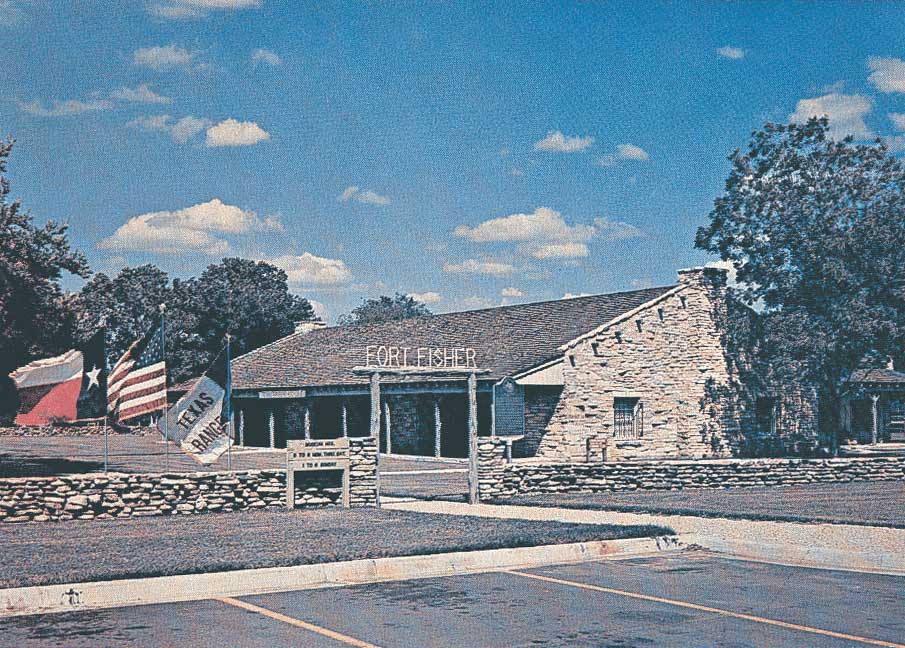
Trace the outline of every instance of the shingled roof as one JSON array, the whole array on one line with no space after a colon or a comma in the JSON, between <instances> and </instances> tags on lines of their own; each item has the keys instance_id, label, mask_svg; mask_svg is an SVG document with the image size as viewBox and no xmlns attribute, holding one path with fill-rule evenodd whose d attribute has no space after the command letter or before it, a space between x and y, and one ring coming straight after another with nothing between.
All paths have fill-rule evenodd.
<instances>
[{"instance_id":1,"label":"shingled roof","mask_svg":"<svg viewBox=\"0 0 905 648\"><path fill-rule=\"evenodd\" d=\"M366 346L371 345L422 347L470 347L475 349L478 368L486 370L479 378L498 380L561 356L560 346L580 335L671 290L674 286L443 314L375 324L337 326L288 336L237 358L232 363L233 388L237 390L250 389L298 388L332 385L352 385L367 382L367 377L352 372L353 367L365 364Z\"/></svg>"}]
</instances>

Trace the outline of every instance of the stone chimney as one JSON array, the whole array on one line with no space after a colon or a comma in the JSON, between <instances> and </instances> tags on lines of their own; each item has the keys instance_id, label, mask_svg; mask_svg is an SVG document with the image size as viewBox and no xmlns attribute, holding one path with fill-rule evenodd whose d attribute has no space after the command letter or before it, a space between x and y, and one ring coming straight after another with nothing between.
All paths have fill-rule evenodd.
<instances>
[{"instance_id":1,"label":"stone chimney","mask_svg":"<svg viewBox=\"0 0 905 648\"><path fill-rule=\"evenodd\" d=\"M727 269L721 267L705 266L677 270L678 280L679 285L693 285L703 287L708 289L721 291L726 288L728 273Z\"/></svg>"},{"instance_id":2,"label":"stone chimney","mask_svg":"<svg viewBox=\"0 0 905 648\"><path fill-rule=\"evenodd\" d=\"M301 321L295 322L295 326L294 333L299 334L306 334L316 330L326 328L326 322L320 321L304 320L306 321Z\"/></svg>"}]
</instances>

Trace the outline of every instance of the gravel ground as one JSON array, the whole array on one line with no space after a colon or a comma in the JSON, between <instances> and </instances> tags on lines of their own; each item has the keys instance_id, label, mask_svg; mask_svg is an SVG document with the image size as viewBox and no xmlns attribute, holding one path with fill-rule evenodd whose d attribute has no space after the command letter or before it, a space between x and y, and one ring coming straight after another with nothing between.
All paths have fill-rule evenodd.
<instances>
[{"instance_id":1,"label":"gravel ground","mask_svg":"<svg viewBox=\"0 0 905 648\"><path fill-rule=\"evenodd\" d=\"M905 528L905 481L887 481L883 482L854 482L835 484L813 484L793 486L720 489L690 489L679 491L650 491L627 493L560 494L550 495L524 495L500 502L506 504L551 507L733 518L738 519L814 522L825 522Z\"/></svg>"},{"instance_id":2,"label":"gravel ground","mask_svg":"<svg viewBox=\"0 0 905 648\"><path fill-rule=\"evenodd\" d=\"M0 587L92 581L318 563L358 559L539 545L672 534L666 527L634 525L592 525L523 520L492 520L468 517L370 509L308 511L258 511L224 514L82 522L39 523L3 526L0 530L3 559L0 563Z\"/></svg>"}]
</instances>

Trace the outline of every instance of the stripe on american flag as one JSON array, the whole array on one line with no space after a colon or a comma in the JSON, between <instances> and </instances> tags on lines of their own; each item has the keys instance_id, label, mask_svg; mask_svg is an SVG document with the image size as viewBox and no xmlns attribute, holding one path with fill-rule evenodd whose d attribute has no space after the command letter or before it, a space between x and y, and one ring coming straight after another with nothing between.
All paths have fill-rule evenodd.
<instances>
[{"instance_id":1,"label":"stripe on american flag","mask_svg":"<svg viewBox=\"0 0 905 648\"><path fill-rule=\"evenodd\" d=\"M123 421L163 409L167 403L166 376L166 369L159 329L155 329L141 340L132 344L110 372L108 383L108 410L116 419Z\"/></svg>"}]
</instances>

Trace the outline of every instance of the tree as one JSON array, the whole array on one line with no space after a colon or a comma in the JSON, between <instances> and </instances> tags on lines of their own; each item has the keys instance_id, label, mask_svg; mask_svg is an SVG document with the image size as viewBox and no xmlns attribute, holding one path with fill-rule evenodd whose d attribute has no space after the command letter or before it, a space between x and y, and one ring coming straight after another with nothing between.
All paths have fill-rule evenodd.
<instances>
[{"instance_id":1,"label":"tree","mask_svg":"<svg viewBox=\"0 0 905 648\"><path fill-rule=\"evenodd\" d=\"M824 117L801 124L769 124L753 134L746 153L735 151L729 158L732 164L723 195L715 201L708 225L698 229L696 247L718 254L734 266L739 286L733 291L741 301L762 310L757 336L761 356L768 360L774 377L816 385L825 403L831 432L839 431L839 401L856 390L852 375L866 359L901 358L905 342L905 166L881 143L855 144L850 137L838 142L828 138L828 121Z\"/></svg>"},{"instance_id":2,"label":"tree","mask_svg":"<svg viewBox=\"0 0 905 648\"><path fill-rule=\"evenodd\" d=\"M34 225L30 212L23 211L20 199L9 201L10 184L6 176L8 159L13 147L13 140L0 143L0 413L8 415L15 408L17 400L12 382L6 377L10 371L36 358L61 353L70 347L73 321L69 302L61 290L60 281L63 271L82 277L88 277L89 267L83 254L71 248L67 234L68 226L51 220L41 227Z\"/></svg>"},{"instance_id":3,"label":"tree","mask_svg":"<svg viewBox=\"0 0 905 648\"><path fill-rule=\"evenodd\" d=\"M208 266L199 278L174 282L173 291L174 310L178 311L183 319L182 339L179 345L183 355L178 359L179 373L173 378L179 380L196 375L205 370L223 346L226 333L232 335L231 352L234 357L270 343L293 332L296 322L317 319L309 301L289 292L286 272L266 262L227 257L221 263Z\"/></svg>"},{"instance_id":4,"label":"tree","mask_svg":"<svg viewBox=\"0 0 905 648\"><path fill-rule=\"evenodd\" d=\"M77 337L79 341L87 341L101 325L106 321L108 357L112 364L118 360L132 342L139 339L159 321L160 316L159 305L172 302L172 291L167 274L151 263L133 268L124 268L112 279L103 273L97 273L84 285L74 299L74 305L77 315ZM177 319L182 315L176 312Z\"/></svg>"},{"instance_id":5,"label":"tree","mask_svg":"<svg viewBox=\"0 0 905 648\"><path fill-rule=\"evenodd\" d=\"M362 304L352 310L350 314L339 317L339 323L344 325L353 324L376 323L432 315L431 311L422 303L409 296L397 292L394 297L382 296L363 300Z\"/></svg>"},{"instance_id":6,"label":"tree","mask_svg":"<svg viewBox=\"0 0 905 648\"><path fill-rule=\"evenodd\" d=\"M80 339L87 339L105 319L108 329L108 356L114 363L132 342L138 339L159 322L159 304L166 303L166 333L168 378L171 385L198 375L208 368L223 347L227 332L232 336L231 351L236 356L269 343L292 332L296 321L316 319L308 300L289 293L286 272L267 263L235 258L229 258L207 267L199 278L174 279L171 285L165 272L153 265L125 268L113 280L101 273L95 275L82 289L75 299Z\"/></svg>"}]
</instances>

